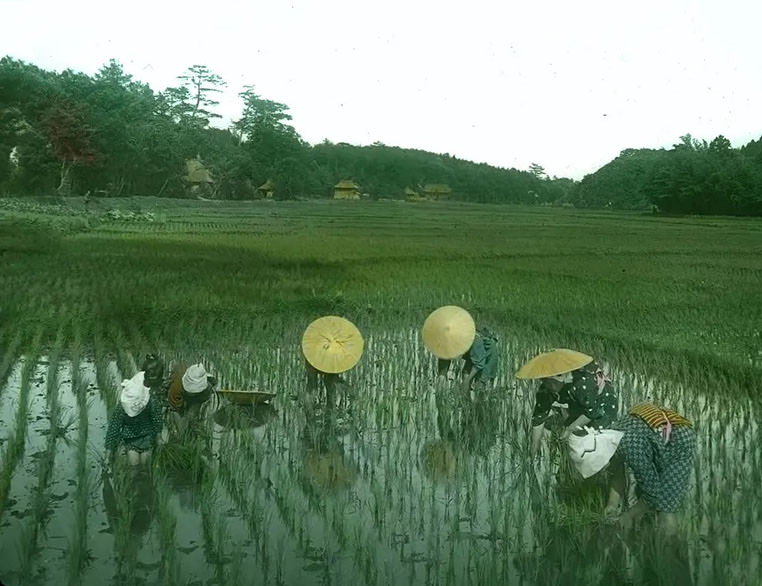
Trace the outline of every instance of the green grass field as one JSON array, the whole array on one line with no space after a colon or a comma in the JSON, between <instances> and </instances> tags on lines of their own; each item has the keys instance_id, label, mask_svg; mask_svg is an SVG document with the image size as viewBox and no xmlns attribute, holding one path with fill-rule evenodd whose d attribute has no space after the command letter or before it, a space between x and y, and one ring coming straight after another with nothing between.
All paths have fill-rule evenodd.
<instances>
[{"instance_id":1,"label":"green grass field","mask_svg":"<svg viewBox=\"0 0 762 586\"><path fill-rule=\"evenodd\" d=\"M241 576L254 576L268 583L568 584L572 578L626 584L645 575L637 552L649 545L624 539L618 529L600 525L597 486L566 486L558 450L547 452L534 489L525 452L532 386L514 381L512 373L532 352L566 346L593 354L608 367L626 405L647 398L668 402L696 421L700 439L695 478L681 526L690 573L699 584L745 583L758 569L762 521L755 490L762 476L759 448L759 383L762 367L762 224L758 220L654 217L640 214L503 206L385 202L200 202L136 198L98 201L87 212L79 199L60 207L0 205L0 466L0 559L13 561L8 572L31 583L117 583L128 575L140 583L233 584ZM156 461L149 528L132 535L133 505L123 502L113 524L102 510L106 498L99 470L106 414L115 404L119 380L134 373L146 351L158 351L167 362L201 359L230 386L258 387L278 393L272 412L231 416L247 433L209 421L210 474L178 490L164 459ZM501 338L501 373L491 396L472 400L431 386L434 365L416 333L429 312L443 304L460 304ZM356 323L367 340L366 353L336 404L328 407L304 391L299 342L306 324L323 314L340 314ZM106 217L108 207L153 213L152 221ZM571 566L562 561L588 551ZM668 578L686 572L667 568ZM187 457L202 458L202 447Z\"/></svg>"}]
</instances>

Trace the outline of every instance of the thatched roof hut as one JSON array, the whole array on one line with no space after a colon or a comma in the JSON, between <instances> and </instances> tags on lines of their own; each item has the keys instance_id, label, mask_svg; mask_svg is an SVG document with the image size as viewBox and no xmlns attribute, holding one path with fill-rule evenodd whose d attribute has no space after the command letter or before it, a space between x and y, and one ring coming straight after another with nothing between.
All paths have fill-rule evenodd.
<instances>
[{"instance_id":1,"label":"thatched roof hut","mask_svg":"<svg viewBox=\"0 0 762 586\"><path fill-rule=\"evenodd\" d=\"M408 187L406 187L404 192L406 201L413 202L427 201L427 198L423 196L417 191Z\"/></svg>"},{"instance_id":2,"label":"thatched roof hut","mask_svg":"<svg viewBox=\"0 0 762 586\"><path fill-rule=\"evenodd\" d=\"M273 199L274 194L275 186L274 182L269 178L265 183L258 187L257 190L263 198L268 199Z\"/></svg>"},{"instance_id":3,"label":"thatched roof hut","mask_svg":"<svg viewBox=\"0 0 762 586\"><path fill-rule=\"evenodd\" d=\"M433 200L446 199L451 195L452 191L450 187L446 184L426 184L422 190L422 194L425 198Z\"/></svg>"},{"instance_id":4,"label":"thatched roof hut","mask_svg":"<svg viewBox=\"0 0 762 586\"><path fill-rule=\"evenodd\" d=\"M360 187L354 181L348 180L340 180L334 187L334 199L360 199Z\"/></svg>"}]
</instances>

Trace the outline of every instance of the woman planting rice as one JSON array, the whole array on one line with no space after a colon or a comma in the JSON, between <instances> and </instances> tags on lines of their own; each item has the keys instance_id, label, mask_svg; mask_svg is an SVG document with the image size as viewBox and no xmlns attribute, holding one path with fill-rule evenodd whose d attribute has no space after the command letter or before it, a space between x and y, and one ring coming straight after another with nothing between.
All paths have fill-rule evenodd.
<instances>
[{"instance_id":1,"label":"woman planting rice","mask_svg":"<svg viewBox=\"0 0 762 586\"><path fill-rule=\"evenodd\" d=\"M532 455L539 453L540 443L546 429L552 425L554 419L561 419L563 439L567 439L573 435L582 436L588 433L585 428L597 430L609 429L617 417L618 405L618 394L603 373L593 362L593 357L569 349L559 349L536 356L519 370L516 376L521 379L540 379L541 382L535 397L535 404L532 417L532 439L530 447Z\"/></svg>"},{"instance_id":2,"label":"woman planting rice","mask_svg":"<svg viewBox=\"0 0 762 586\"><path fill-rule=\"evenodd\" d=\"M605 468L615 452L622 437L622 432L611 429L618 413L618 394L600 369L594 364L591 356L567 349L559 349L537 355L521 368L516 376L521 379L540 379L541 383L536 393L532 421L530 449L532 456L538 456L542 438L547 428L554 427L553 419L561 431L561 436L567 443L571 462L583 478L589 478ZM609 501L607 508L614 506L620 495L619 486L612 485L609 490Z\"/></svg>"},{"instance_id":3,"label":"woman planting rice","mask_svg":"<svg viewBox=\"0 0 762 586\"><path fill-rule=\"evenodd\" d=\"M675 530L675 513L681 505L687 490L695 449L695 434L691 422L673 410L647 403L634 406L626 416L614 424L614 428L625 432L612 465L616 480L617 498L609 503L608 511L615 514L623 503L625 476L625 465L632 470L636 483L636 489L639 499L637 504L623 515L622 520L628 526L648 510L656 512L660 524L669 534Z\"/></svg>"},{"instance_id":4,"label":"woman planting rice","mask_svg":"<svg viewBox=\"0 0 762 586\"><path fill-rule=\"evenodd\" d=\"M197 420L200 416L203 408L210 399L217 384L217 379L207 373L203 364L199 363L187 367L181 364L175 367L171 375L167 397L173 422L177 431L183 436L189 420Z\"/></svg>"},{"instance_id":5,"label":"woman planting rice","mask_svg":"<svg viewBox=\"0 0 762 586\"><path fill-rule=\"evenodd\" d=\"M317 390L319 378L322 378L326 389L326 398L330 399L337 382L344 382L339 375L348 371L356 365L362 355L364 347L364 341L360 332L355 325L343 318L336 316L327 316L316 319L308 326L303 335L302 342L302 351L304 355L308 390L312 391Z\"/></svg>"},{"instance_id":6,"label":"woman planting rice","mask_svg":"<svg viewBox=\"0 0 762 586\"><path fill-rule=\"evenodd\" d=\"M141 368L145 373L144 384L151 390L152 394L160 395L163 401L165 394L164 392L169 382L165 380L164 373L164 363L154 354L147 354Z\"/></svg>"},{"instance_id":7,"label":"woman planting rice","mask_svg":"<svg viewBox=\"0 0 762 586\"><path fill-rule=\"evenodd\" d=\"M105 443L106 450L110 453L112 458L117 448L124 446L129 464L133 466L147 462L153 449L156 445L163 428L163 418L161 406L157 399L153 398L144 383L145 372L140 371L133 378L122 382L120 396L120 405L116 406L110 418Z\"/></svg>"},{"instance_id":8,"label":"woman planting rice","mask_svg":"<svg viewBox=\"0 0 762 586\"><path fill-rule=\"evenodd\" d=\"M462 357L465 361L462 371L464 389L469 390L474 386L482 389L490 385L497 375L498 360L497 339L488 328L483 327L476 331L474 320L466 310L456 306L443 306L431 313L424 322L422 333L424 344L438 359L438 376L440 380L446 379L454 359Z\"/></svg>"}]
</instances>

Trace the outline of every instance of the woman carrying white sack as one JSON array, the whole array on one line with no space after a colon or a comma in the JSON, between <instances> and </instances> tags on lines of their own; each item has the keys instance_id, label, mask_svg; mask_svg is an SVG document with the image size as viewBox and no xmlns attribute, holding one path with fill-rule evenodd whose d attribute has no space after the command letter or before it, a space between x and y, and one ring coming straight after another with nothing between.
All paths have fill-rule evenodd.
<instances>
[{"instance_id":1,"label":"woman carrying white sack","mask_svg":"<svg viewBox=\"0 0 762 586\"><path fill-rule=\"evenodd\" d=\"M531 455L539 455L541 440L552 419L554 412L560 415L562 420L561 437L568 442L570 459L583 478L589 478L604 468L615 453L623 433L612 428L618 413L618 394L600 369L594 364L591 356L568 349L557 349L536 356L523 366L515 376L520 379L540 379L541 383L536 393L532 421ZM610 487L609 503L618 502L622 489L619 485Z\"/></svg>"},{"instance_id":2,"label":"woman carrying white sack","mask_svg":"<svg viewBox=\"0 0 762 586\"><path fill-rule=\"evenodd\" d=\"M144 383L145 371L140 371L130 379L122 380L119 398L119 403L114 409L110 417L104 447L112 460L117 448L123 447L130 465L134 466L147 463L153 450L157 444L163 428L163 415L161 403L151 395L150 390Z\"/></svg>"}]
</instances>

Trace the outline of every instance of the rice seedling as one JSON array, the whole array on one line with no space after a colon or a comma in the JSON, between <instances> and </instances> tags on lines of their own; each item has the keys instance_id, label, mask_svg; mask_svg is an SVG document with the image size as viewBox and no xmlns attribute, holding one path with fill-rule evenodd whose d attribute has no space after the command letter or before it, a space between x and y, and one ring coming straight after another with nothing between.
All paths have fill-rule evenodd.
<instances>
[{"instance_id":1,"label":"rice seedling","mask_svg":"<svg viewBox=\"0 0 762 586\"><path fill-rule=\"evenodd\" d=\"M48 358L48 365L46 381L46 404L47 410L45 414L50 423L45 444L45 449L37 463L37 483L32 500L32 512L28 534L21 547L23 558L21 573L23 583L31 583L33 579L32 571L35 558L38 552L38 540L40 533L45 531L45 527L49 518L49 509L52 503L50 485L56 453L56 442L63 434L60 419L61 415L59 401L59 362L64 340L63 331L59 330L58 335Z\"/></svg>"},{"instance_id":2,"label":"rice seedling","mask_svg":"<svg viewBox=\"0 0 762 586\"><path fill-rule=\"evenodd\" d=\"M16 417L16 427L6 443L2 461L2 469L0 477L0 521L2 521L6 506L14 470L23 458L26 440L26 431L29 419L29 397L37 362L40 352L40 342L42 334L38 333L32 343L30 351L27 355L22 372L18 400L18 407Z\"/></svg>"},{"instance_id":3,"label":"rice seedling","mask_svg":"<svg viewBox=\"0 0 762 586\"><path fill-rule=\"evenodd\" d=\"M8 340L3 340L5 349L2 357L0 360L0 393L4 388L7 380L12 368L18 357L18 353L22 343L22 338L21 334L18 330L12 339Z\"/></svg>"},{"instance_id":4,"label":"rice seedling","mask_svg":"<svg viewBox=\"0 0 762 586\"><path fill-rule=\"evenodd\" d=\"M90 470L87 455L90 404L87 397L87 383L81 375L81 350L79 331L74 337L71 353L72 377L72 390L75 394L78 413L77 459L76 468L77 484L74 509L75 513L75 523L71 540L68 582L71 586L80 582L82 572L90 558L88 551L88 515L90 492Z\"/></svg>"},{"instance_id":5,"label":"rice seedling","mask_svg":"<svg viewBox=\"0 0 762 586\"><path fill-rule=\"evenodd\" d=\"M622 408L644 399L667 403L696 421L697 453L681 525L695 581L744 585L758 572L759 542L748 538L760 522L754 489L762 478L758 423L762 407L750 391L759 375L758 338L750 324L760 320L760 228L754 223L718 219L711 229L688 220L665 222L625 214L606 216L524 209L387 210L379 217L351 208L298 204L272 212L232 202L215 208L176 209L156 227L110 224L64 239L66 247L8 260L0 277L0 297L15 308L0 327L0 409L13 405L9 433L1 445L0 514L5 522L0 548L13 537L32 561L19 560L11 571L36 577L45 543L34 537L45 529L45 468L58 465L41 457L33 469L43 471L21 506L34 512L22 520L10 516L11 478L30 455L23 451L34 376L29 361L45 347L71 347L77 430L67 576L47 575L50 580L87 583L106 567L119 578L152 581L141 561L152 545L141 528L146 513L131 495L127 471L116 465L111 483L113 551L101 548L97 514L108 496L92 493L94 450L101 451L102 433L91 422L117 407L119 379L136 371L146 350L157 350L166 364L201 360L230 387L277 391L274 414L261 421L223 404L209 406L210 427L196 430L198 443L171 442L154 453L152 488L156 501L151 524L163 553L157 579L173 584L205 579L228 585L254 574L263 582L302 583L550 584L589 581L635 582L646 574L647 540L604 538L600 530L601 486L578 480L554 437L537 463L526 458L534 387L512 380L512 373L532 354L548 347L575 346L599 357L620 390ZM421 345L417 327L433 306L460 302L500 334L501 370L494 390L483 399L461 393L456 385L436 387L434 362ZM328 404L323 393L307 394L299 342L305 323L326 312L345 315L360 326L366 341L366 354ZM100 401L89 402L76 364L92 352ZM5 385L23 352L22 384ZM173 481L177 469L188 473L190 491ZM47 401L46 412L58 409L58 428L67 426L66 413ZM42 454L56 454L49 436ZM467 226L467 237L447 223ZM665 580L678 571L664 566ZM179 543L196 543L178 554ZM98 571L83 573L91 560Z\"/></svg>"}]
</instances>

